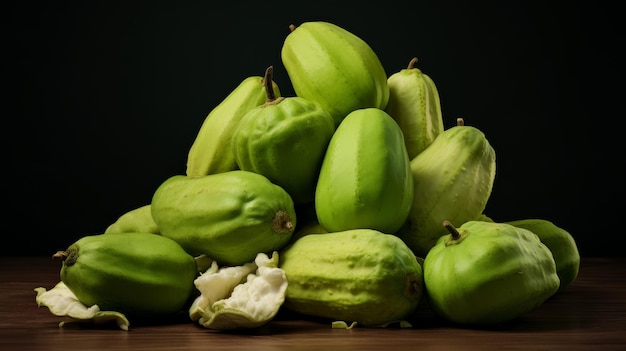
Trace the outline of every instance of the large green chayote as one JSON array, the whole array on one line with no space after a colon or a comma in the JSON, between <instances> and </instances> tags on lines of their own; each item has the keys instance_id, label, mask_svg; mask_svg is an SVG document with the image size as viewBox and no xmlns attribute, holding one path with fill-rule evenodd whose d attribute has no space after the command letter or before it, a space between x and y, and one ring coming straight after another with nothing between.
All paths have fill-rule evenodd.
<instances>
[{"instance_id":1,"label":"large green chayote","mask_svg":"<svg viewBox=\"0 0 626 351\"><path fill-rule=\"evenodd\" d=\"M334 321L355 322L364 326L377 326L404 320L414 312L423 296L423 274L422 267L409 248L396 236L369 229L355 229L346 231L304 235L285 248L280 254L281 260L280 266L287 276L288 284L284 306L296 312L307 315L320 317Z\"/></svg>"},{"instance_id":2,"label":"large green chayote","mask_svg":"<svg viewBox=\"0 0 626 351\"><path fill-rule=\"evenodd\" d=\"M309 203L313 201L320 167L328 144L335 130L333 117L317 103L298 96L284 97L276 97L267 85L267 102L248 111L242 118L232 137L232 152L240 169L262 174L275 184L284 188L291 196L296 204ZM265 82L271 81L272 66L266 71Z\"/></svg>"},{"instance_id":3,"label":"large green chayote","mask_svg":"<svg viewBox=\"0 0 626 351\"><path fill-rule=\"evenodd\" d=\"M96 305L103 311L114 311L133 316L153 316L174 314L183 310L194 290L194 281L198 275L196 260L173 240L153 233L109 233L81 237L64 251L57 252L54 257L62 259L63 263L60 273L61 280L77 298L82 303L88 307Z\"/></svg>"},{"instance_id":4,"label":"large green chayote","mask_svg":"<svg viewBox=\"0 0 626 351\"><path fill-rule=\"evenodd\" d=\"M389 101L389 90L387 84L387 76L383 66L376 53L364 40L346 29L325 21L309 21L296 26L290 25L291 32L285 38L281 51L281 58L297 96L317 102L333 116L336 127L347 114L357 109L372 107L384 109Z\"/></svg>"},{"instance_id":5,"label":"large green chayote","mask_svg":"<svg viewBox=\"0 0 626 351\"><path fill-rule=\"evenodd\" d=\"M414 184L408 155L404 144L402 132L396 122L385 111L375 108L366 108L353 111L342 121L332 137L323 160L315 193L315 209L320 224L329 231L338 231L363 228L375 229L389 234L394 233L403 225L409 213L413 198L413 188Z\"/></svg>"},{"instance_id":6,"label":"large green chayote","mask_svg":"<svg viewBox=\"0 0 626 351\"><path fill-rule=\"evenodd\" d=\"M156 190L152 199L152 215L163 236L173 239L192 255L205 255L215 260L221 265L240 265L253 260L259 252L269 254L280 249L289 242L296 226L296 217L293 200L283 188L270 182L264 175L242 170L234 170L195 177L175 175L164 181Z\"/></svg>"},{"instance_id":7,"label":"large green chayote","mask_svg":"<svg viewBox=\"0 0 626 351\"><path fill-rule=\"evenodd\" d=\"M502 223L479 221L467 221L457 229L452 223L444 221L442 227L447 228L449 234L441 236L435 246L429 251L424 260L424 281L428 292L429 304L437 314L446 319L459 324L492 324L505 322L525 314L543 303L558 290L560 283L552 253L540 240L537 235L526 229Z\"/></svg>"},{"instance_id":8,"label":"large green chayote","mask_svg":"<svg viewBox=\"0 0 626 351\"><path fill-rule=\"evenodd\" d=\"M444 129L443 119L440 99L437 87L432 79L415 66L418 58L413 58L406 67L388 77L389 99L385 111L390 114L402 129L405 143L410 160L429 146Z\"/></svg>"}]
</instances>

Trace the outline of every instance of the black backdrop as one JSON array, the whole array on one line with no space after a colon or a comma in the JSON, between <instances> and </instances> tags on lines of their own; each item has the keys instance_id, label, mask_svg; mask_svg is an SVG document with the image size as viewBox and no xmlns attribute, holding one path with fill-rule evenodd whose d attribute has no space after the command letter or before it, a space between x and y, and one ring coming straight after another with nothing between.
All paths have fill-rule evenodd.
<instances>
[{"instance_id":1,"label":"black backdrop","mask_svg":"<svg viewBox=\"0 0 626 351\"><path fill-rule=\"evenodd\" d=\"M447 128L459 117L484 131L496 151L498 168L493 192L486 213L498 221L535 217L548 219L574 234L583 256L623 256L617 244L621 239L621 205L624 193L624 148L620 140L624 114L621 49L617 10L601 5L543 2L550 5L533 5L514 2L476 2L428 1L403 2L390 0L359 8L321 0L311 5L294 2L130 1L18 2L3 9L4 153L3 181L5 190L3 212L5 255L47 255L65 247L83 235L99 233L124 212L148 203L154 190L167 177L185 172L186 154L204 117L247 75L261 75L267 66L274 65L274 77L284 96L293 94L279 54L289 24L313 20L332 21L364 39L377 52L389 75L405 67L411 57L419 56L418 67L437 82Z\"/></svg>"}]
</instances>

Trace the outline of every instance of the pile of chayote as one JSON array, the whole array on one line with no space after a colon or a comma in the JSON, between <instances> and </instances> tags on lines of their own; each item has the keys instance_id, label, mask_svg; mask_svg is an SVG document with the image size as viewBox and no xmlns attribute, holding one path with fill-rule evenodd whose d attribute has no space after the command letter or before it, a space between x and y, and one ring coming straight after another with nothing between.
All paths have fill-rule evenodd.
<instances>
[{"instance_id":1,"label":"pile of chayote","mask_svg":"<svg viewBox=\"0 0 626 351\"><path fill-rule=\"evenodd\" d=\"M409 58L407 67L389 75L371 47L362 39L342 27L322 20L290 26L281 50L282 62L296 95L282 96L270 64L262 75L247 77L207 115L189 149L185 174L173 174L156 188L150 203L124 213L100 234L86 235L52 256L62 261L59 283L51 289L36 288L38 305L47 306L52 313L76 321L97 323L114 322L122 329L129 330L130 320L188 314L190 321L211 329L257 328L271 321L284 308L304 318L327 320L333 328L412 326L420 306L432 309L434 316L459 326L505 323L530 311L570 285L577 277L581 257L571 233L544 218L495 220L484 213L493 188L496 172L496 152L483 132L459 117L451 128L444 128L440 98L433 80L416 67L417 58Z\"/></svg>"}]
</instances>

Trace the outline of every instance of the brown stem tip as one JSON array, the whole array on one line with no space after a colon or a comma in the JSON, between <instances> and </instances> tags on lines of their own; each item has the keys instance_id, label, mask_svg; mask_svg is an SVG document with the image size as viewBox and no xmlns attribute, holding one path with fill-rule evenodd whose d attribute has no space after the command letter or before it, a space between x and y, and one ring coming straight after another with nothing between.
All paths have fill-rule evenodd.
<instances>
[{"instance_id":1,"label":"brown stem tip","mask_svg":"<svg viewBox=\"0 0 626 351\"><path fill-rule=\"evenodd\" d=\"M265 107L271 105L279 104L285 98L281 96L277 96L274 90L273 81L273 66L269 66L266 70L263 78L263 82L267 98L265 103L260 107Z\"/></svg>"},{"instance_id":2,"label":"brown stem tip","mask_svg":"<svg viewBox=\"0 0 626 351\"><path fill-rule=\"evenodd\" d=\"M458 239L460 236L460 234L456 227L453 224L446 220L443 221L443 226L449 231L452 236L453 239Z\"/></svg>"},{"instance_id":3,"label":"brown stem tip","mask_svg":"<svg viewBox=\"0 0 626 351\"><path fill-rule=\"evenodd\" d=\"M57 251L56 253L52 255L52 258L56 260L65 260L68 256L69 255L67 251Z\"/></svg>"}]
</instances>

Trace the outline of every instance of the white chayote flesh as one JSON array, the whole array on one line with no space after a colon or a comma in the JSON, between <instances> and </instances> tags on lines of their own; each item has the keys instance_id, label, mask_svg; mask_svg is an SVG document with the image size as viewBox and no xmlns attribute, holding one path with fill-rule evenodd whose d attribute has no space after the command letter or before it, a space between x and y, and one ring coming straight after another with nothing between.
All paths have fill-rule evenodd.
<instances>
[{"instance_id":1,"label":"white chayote flesh","mask_svg":"<svg viewBox=\"0 0 626 351\"><path fill-rule=\"evenodd\" d=\"M36 301L39 307L44 306L48 307L51 313L57 316L64 316L69 317L78 322L91 322L97 324L115 322L120 329L127 331L129 326L129 322L125 315L119 312L113 311L101 311L99 307L95 305L89 307L80 302L76 297L63 282L59 282L50 290L40 287L33 289L37 292ZM66 322L61 322L59 326L63 326Z\"/></svg>"},{"instance_id":2,"label":"white chayote flesh","mask_svg":"<svg viewBox=\"0 0 626 351\"><path fill-rule=\"evenodd\" d=\"M194 282L196 287L201 293L192 304L189 310L190 318L209 329L237 329L258 327L270 321L276 314L284 301L287 287L287 279L284 271L278 267L278 253L274 252L271 258L262 252L258 254L253 262L239 266L219 268L215 262L202 274Z\"/></svg>"}]
</instances>

